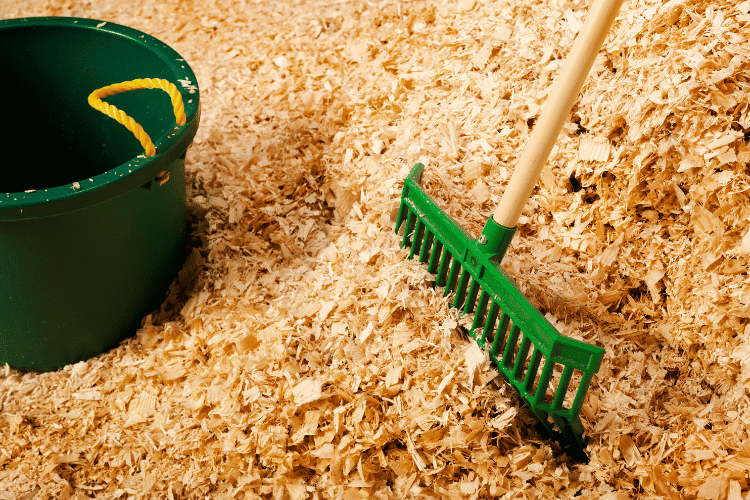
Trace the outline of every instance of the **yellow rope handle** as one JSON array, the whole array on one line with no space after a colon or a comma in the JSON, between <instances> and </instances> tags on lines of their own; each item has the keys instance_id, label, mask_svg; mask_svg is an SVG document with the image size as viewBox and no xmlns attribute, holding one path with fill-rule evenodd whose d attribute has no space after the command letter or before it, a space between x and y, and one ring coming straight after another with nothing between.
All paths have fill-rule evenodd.
<instances>
[{"instance_id":1,"label":"yellow rope handle","mask_svg":"<svg viewBox=\"0 0 750 500\"><path fill-rule=\"evenodd\" d=\"M141 89L161 89L169 94L172 104L177 125L185 125L186 119L181 93L173 83L163 79L153 78L149 79L137 79L103 87L92 92L88 97L88 102L91 106L114 119L131 131L143 146L147 156L156 156L156 150L149 136L142 127L134 119L118 108L101 100L105 97L132 90Z\"/></svg>"}]
</instances>

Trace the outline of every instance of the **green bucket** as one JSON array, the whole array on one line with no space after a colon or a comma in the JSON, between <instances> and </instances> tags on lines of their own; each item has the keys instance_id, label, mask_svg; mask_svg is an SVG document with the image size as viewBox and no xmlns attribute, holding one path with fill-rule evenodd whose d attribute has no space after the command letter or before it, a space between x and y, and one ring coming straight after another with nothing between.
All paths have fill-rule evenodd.
<instances>
[{"instance_id":1,"label":"green bucket","mask_svg":"<svg viewBox=\"0 0 750 500\"><path fill-rule=\"evenodd\" d=\"M183 261L186 235L184 157L198 129L200 111L197 79L185 60L166 44L140 31L108 22L86 19L48 17L0 20L0 67L5 68L0 88L5 103L0 135L3 157L0 163L0 363L27 370L53 370L107 351L135 332L144 316L160 306ZM148 156L141 141L118 121L89 105L89 95L104 86L146 78L174 83L170 97L160 89L138 90L102 97L103 101L125 112L152 138L156 154ZM184 105L184 124L178 125L176 99Z\"/></svg>"}]
</instances>

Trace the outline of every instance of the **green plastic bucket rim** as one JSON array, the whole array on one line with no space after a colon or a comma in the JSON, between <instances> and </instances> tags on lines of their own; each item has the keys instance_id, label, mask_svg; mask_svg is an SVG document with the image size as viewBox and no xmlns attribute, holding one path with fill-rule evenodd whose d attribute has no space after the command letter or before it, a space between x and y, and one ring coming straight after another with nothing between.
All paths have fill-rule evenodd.
<instances>
[{"instance_id":1,"label":"green plastic bucket rim","mask_svg":"<svg viewBox=\"0 0 750 500\"><path fill-rule=\"evenodd\" d=\"M169 79L181 91L185 108L186 124L181 126L175 125L153 142L157 150L157 156L149 157L143 153L116 167L88 179L75 179L68 184L30 192L0 192L0 220L19 220L60 214L94 205L117 196L151 181L159 173L185 154L197 132L200 115L200 103L197 79L189 65L174 49L156 38L133 28L106 21L72 17L29 17L0 21L0 30L45 27L68 28L104 32L130 40L155 53L174 74ZM134 78L147 78L152 75L134 75ZM123 134L131 133L123 128Z\"/></svg>"}]
</instances>

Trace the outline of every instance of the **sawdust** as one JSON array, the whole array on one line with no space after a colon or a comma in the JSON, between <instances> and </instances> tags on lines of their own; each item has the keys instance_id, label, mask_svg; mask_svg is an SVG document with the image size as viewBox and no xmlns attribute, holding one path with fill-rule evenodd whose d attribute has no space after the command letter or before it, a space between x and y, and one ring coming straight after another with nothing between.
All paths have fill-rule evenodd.
<instances>
[{"instance_id":1,"label":"sawdust","mask_svg":"<svg viewBox=\"0 0 750 500\"><path fill-rule=\"evenodd\" d=\"M525 211L504 264L526 294L562 332L604 346L608 351L582 412L591 463L576 465L534 429L534 419L486 360L480 360L425 270L407 259L392 231L402 180L416 161L426 164L424 186L452 216L477 235L498 199L585 14L585 3L517 1L250 2L21 0L0 3L0 16L73 15L126 24L165 40L188 60L198 76L203 108L201 127L187 158L192 253L163 309L147 317L138 333L115 350L52 374L0 370L0 498L291 498L590 498L749 499L750 323L748 163L750 3L713 3L702 0L630 1L623 9Z\"/></svg>"}]
</instances>

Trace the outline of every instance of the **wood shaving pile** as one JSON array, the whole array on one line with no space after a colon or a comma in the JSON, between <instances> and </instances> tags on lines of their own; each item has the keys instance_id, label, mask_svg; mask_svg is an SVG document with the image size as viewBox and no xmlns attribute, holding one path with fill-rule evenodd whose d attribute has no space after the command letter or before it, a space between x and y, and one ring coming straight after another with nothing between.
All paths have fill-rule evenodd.
<instances>
[{"instance_id":1,"label":"wood shaving pile","mask_svg":"<svg viewBox=\"0 0 750 500\"><path fill-rule=\"evenodd\" d=\"M273 1L3 0L0 18L42 15L89 17L132 26L164 40L188 60L199 79L203 110L199 133L187 157L192 253L162 309L147 317L137 334L112 351L50 374L0 369L0 499L230 499L585 498L750 499L750 282L748 278L750 162L750 2L632 0L624 5L526 209L504 264L527 296L564 334L606 347L607 354L582 411L591 463L575 463L534 429L535 419L486 359L478 356L426 271L401 250L392 226L403 180L417 160L427 165L423 186L462 225L477 235L497 202L584 17L589 2L558 0Z\"/></svg>"}]
</instances>

